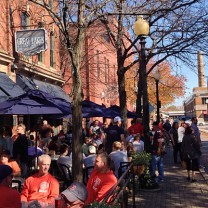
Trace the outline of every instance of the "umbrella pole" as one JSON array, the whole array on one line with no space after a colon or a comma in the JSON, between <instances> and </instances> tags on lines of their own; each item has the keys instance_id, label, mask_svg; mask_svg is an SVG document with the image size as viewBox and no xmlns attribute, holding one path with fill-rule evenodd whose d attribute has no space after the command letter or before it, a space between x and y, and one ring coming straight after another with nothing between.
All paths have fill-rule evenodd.
<instances>
[{"instance_id":1,"label":"umbrella pole","mask_svg":"<svg viewBox=\"0 0 208 208\"><path fill-rule=\"evenodd\" d=\"M39 168L38 167L38 157L37 144L37 133L35 130L35 169Z\"/></svg>"}]
</instances>

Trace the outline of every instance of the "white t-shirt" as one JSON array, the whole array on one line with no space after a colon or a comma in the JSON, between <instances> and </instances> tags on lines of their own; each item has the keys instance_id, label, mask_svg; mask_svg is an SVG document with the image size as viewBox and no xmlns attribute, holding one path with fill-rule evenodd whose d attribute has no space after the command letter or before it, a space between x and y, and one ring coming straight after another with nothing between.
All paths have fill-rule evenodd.
<instances>
[{"instance_id":1,"label":"white t-shirt","mask_svg":"<svg viewBox=\"0 0 208 208\"><path fill-rule=\"evenodd\" d=\"M185 132L185 128L181 126L178 128L178 143L181 143L183 139Z\"/></svg>"}]
</instances>

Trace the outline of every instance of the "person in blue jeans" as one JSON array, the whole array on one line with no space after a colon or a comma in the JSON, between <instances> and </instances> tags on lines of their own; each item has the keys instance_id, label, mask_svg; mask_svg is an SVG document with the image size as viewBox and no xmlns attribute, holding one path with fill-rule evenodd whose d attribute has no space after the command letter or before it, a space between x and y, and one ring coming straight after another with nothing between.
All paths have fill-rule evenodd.
<instances>
[{"instance_id":1,"label":"person in blue jeans","mask_svg":"<svg viewBox=\"0 0 208 208\"><path fill-rule=\"evenodd\" d=\"M165 153L164 148L164 137L162 131L160 130L157 122L153 122L153 126L150 138L151 142L151 146L150 148L152 156L151 167L151 175L157 179L155 180L159 182L164 181L164 172L163 157ZM158 177L156 177L156 169L157 171L158 169Z\"/></svg>"}]
</instances>

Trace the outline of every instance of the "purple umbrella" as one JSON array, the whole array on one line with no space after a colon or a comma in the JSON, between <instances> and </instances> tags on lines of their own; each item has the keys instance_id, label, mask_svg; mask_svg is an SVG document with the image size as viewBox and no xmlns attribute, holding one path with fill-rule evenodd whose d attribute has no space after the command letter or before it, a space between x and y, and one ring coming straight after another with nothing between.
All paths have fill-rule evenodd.
<instances>
[{"instance_id":1,"label":"purple umbrella","mask_svg":"<svg viewBox=\"0 0 208 208\"><path fill-rule=\"evenodd\" d=\"M0 114L12 114L17 115L21 114L22 115L43 114L62 114L60 115L72 113L71 112L71 107L70 103L65 100L60 98L56 98L44 92L37 90L31 90L29 92L14 98L11 98L1 103L0 104Z\"/></svg>"}]
</instances>

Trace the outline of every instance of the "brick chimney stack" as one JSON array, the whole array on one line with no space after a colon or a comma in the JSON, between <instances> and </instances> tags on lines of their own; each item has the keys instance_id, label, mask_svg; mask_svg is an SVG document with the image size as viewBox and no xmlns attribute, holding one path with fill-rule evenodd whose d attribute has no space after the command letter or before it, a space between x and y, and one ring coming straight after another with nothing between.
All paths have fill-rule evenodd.
<instances>
[{"instance_id":1,"label":"brick chimney stack","mask_svg":"<svg viewBox=\"0 0 208 208\"><path fill-rule=\"evenodd\" d=\"M200 50L198 53L198 87L205 87L204 72L204 65L203 58L203 54Z\"/></svg>"}]
</instances>

